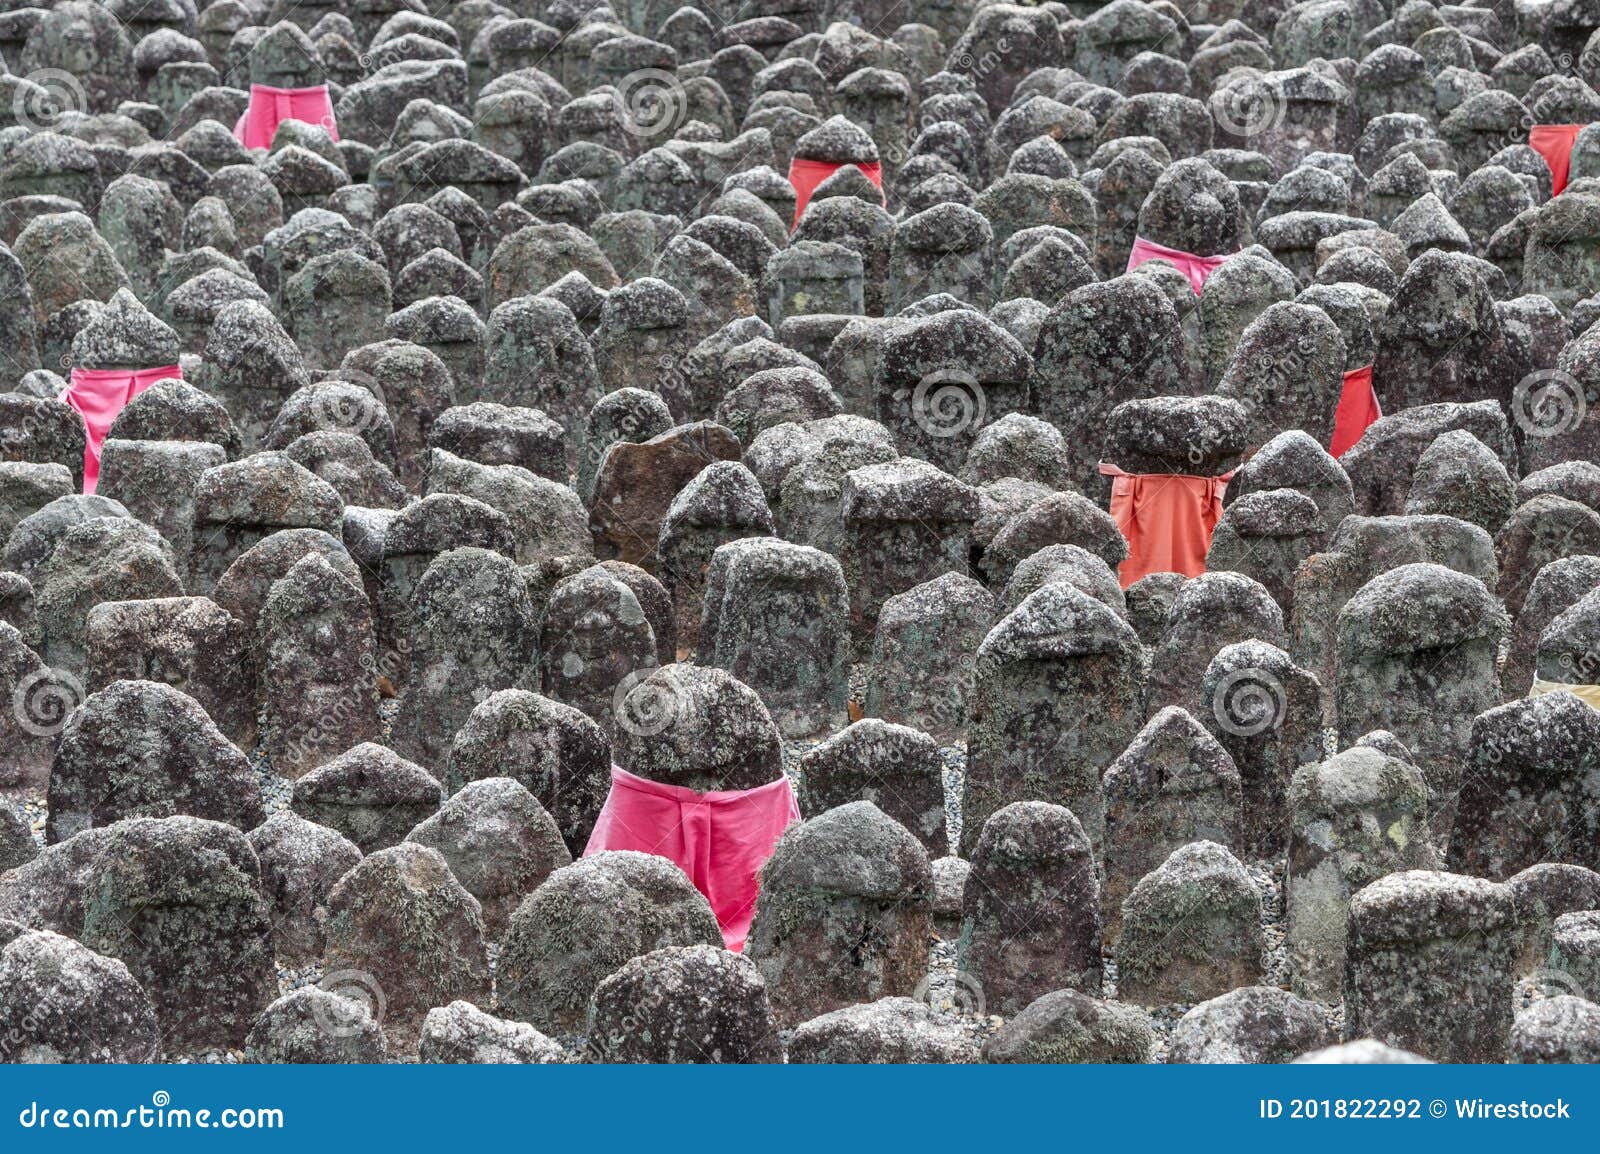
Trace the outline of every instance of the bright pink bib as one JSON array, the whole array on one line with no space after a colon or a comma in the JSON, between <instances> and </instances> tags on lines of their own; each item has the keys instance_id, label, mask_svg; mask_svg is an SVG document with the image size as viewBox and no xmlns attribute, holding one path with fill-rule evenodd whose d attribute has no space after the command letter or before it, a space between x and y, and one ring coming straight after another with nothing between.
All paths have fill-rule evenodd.
<instances>
[{"instance_id":1,"label":"bright pink bib","mask_svg":"<svg viewBox=\"0 0 1600 1154\"><path fill-rule=\"evenodd\" d=\"M1126 270L1130 272L1147 261L1158 259L1171 263L1187 276L1196 294L1200 294L1207 278L1233 254L1223 254L1204 257L1165 247L1140 237L1136 237Z\"/></svg>"},{"instance_id":2,"label":"bright pink bib","mask_svg":"<svg viewBox=\"0 0 1600 1154\"><path fill-rule=\"evenodd\" d=\"M676 863L708 900L722 930L726 949L741 952L755 911L760 872L784 830L801 816L787 776L753 790L698 792L685 788L652 782L613 766L611 788L584 852L584 857L606 850L631 850L665 857Z\"/></svg>"},{"instance_id":3,"label":"bright pink bib","mask_svg":"<svg viewBox=\"0 0 1600 1154\"><path fill-rule=\"evenodd\" d=\"M797 227L813 192L829 177L846 165L842 163L832 163L795 158L791 163L788 177L797 194L796 212L790 229ZM882 191L882 172L880 163L857 163L856 166Z\"/></svg>"},{"instance_id":4,"label":"bright pink bib","mask_svg":"<svg viewBox=\"0 0 1600 1154\"><path fill-rule=\"evenodd\" d=\"M304 88L288 89L251 84L249 105L235 126L234 135L247 148L270 148L277 127L282 121L294 119L324 128L334 142L339 140L327 84Z\"/></svg>"},{"instance_id":5,"label":"bright pink bib","mask_svg":"<svg viewBox=\"0 0 1600 1154\"><path fill-rule=\"evenodd\" d=\"M115 418L132 399L158 380L183 378L178 364L149 369L72 369L69 386L58 398L83 416L86 432L84 476L84 494L93 494L97 487L102 445Z\"/></svg>"}]
</instances>

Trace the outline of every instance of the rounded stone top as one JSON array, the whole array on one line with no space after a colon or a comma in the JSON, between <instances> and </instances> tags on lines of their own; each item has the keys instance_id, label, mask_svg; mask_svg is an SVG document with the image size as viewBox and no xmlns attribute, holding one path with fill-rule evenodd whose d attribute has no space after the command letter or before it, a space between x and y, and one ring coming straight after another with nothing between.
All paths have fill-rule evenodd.
<instances>
[{"instance_id":1,"label":"rounded stone top","mask_svg":"<svg viewBox=\"0 0 1600 1154\"><path fill-rule=\"evenodd\" d=\"M1457 645L1476 640L1496 639L1507 629L1506 613L1480 580L1437 564L1417 562L1387 571L1367 583L1340 611L1337 624L1339 653L1353 656L1395 654Z\"/></svg>"},{"instance_id":2,"label":"rounded stone top","mask_svg":"<svg viewBox=\"0 0 1600 1154\"><path fill-rule=\"evenodd\" d=\"M1058 582L1068 583L1106 604L1120 616L1126 616L1125 598L1115 571L1103 558L1078 545L1059 543L1045 546L1021 561L1015 567L1003 593L1004 612L1009 613L1028 595L1047 584Z\"/></svg>"},{"instance_id":3,"label":"rounded stone top","mask_svg":"<svg viewBox=\"0 0 1600 1154\"><path fill-rule=\"evenodd\" d=\"M993 228L989 221L973 207L955 203L937 204L901 221L895 228L894 245L918 252L937 253L985 251L993 243Z\"/></svg>"},{"instance_id":4,"label":"rounded stone top","mask_svg":"<svg viewBox=\"0 0 1600 1154\"><path fill-rule=\"evenodd\" d=\"M1153 873L1161 876L1165 885L1182 885L1213 878L1233 885L1241 881L1253 891L1253 886L1244 867L1237 857L1224 846L1210 840L1199 840L1182 846L1172 852Z\"/></svg>"},{"instance_id":5,"label":"rounded stone top","mask_svg":"<svg viewBox=\"0 0 1600 1154\"><path fill-rule=\"evenodd\" d=\"M1178 161L1164 169L1139 210L1138 226L1140 235L1156 243L1204 256L1233 253L1239 249L1239 224L1241 217L1238 191L1229 179L1202 158L1189 158Z\"/></svg>"},{"instance_id":6,"label":"rounded stone top","mask_svg":"<svg viewBox=\"0 0 1600 1154\"><path fill-rule=\"evenodd\" d=\"M1371 747L1359 745L1343 751L1317 765L1302 767L1294 776L1290 792L1290 806L1298 821L1348 814L1361 814L1377 808L1387 815L1405 809L1419 817L1426 811L1427 787L1419 769L1410 763Z\"/></svg>"},{"instance_id":7,"label":"rounded stone top","mask_svg":"<svg viewBox=\"0 0 1600 1154\"><path fill-rule=\"evenodd\" d=\"M688 314L687 302L679 290L665 281L652 277L641 277L607 293L601 311L602 329L614 331L650 330L681 327L685 324Z\"/></svg>"},{"instance_id":8,"label":"rounded stone top","mask_svg":"<svg viewBox=\"0 0 1600 1154\"><path fill-rule=\"evenodd\" d=\"M75 364L88 369L128 368L143 369L177 364L181 348L178 336L172 329L147 310L128 288L120 288L113 296L72 339L72 356Z\"/></svg>"},{"instance_id":9,"label":"rounded stone top","mask_svg":"<svg viewBox=\"0 0 1600 1154\"><path fill-rule=\"evenodd\" d=\"M661 667L631 686L619 700L615 722L615 750L619 764L629 772L652 781L703 791L751 789L776 781L781 777L781 736L757 693L722 669L678 664Z\"/></svg>"},{"instance_id":10,"label":"rounded stone top","mask_svg":"<svg viewBox=\"0 0 1600 1154\"><path fill-rule=\"evenodd\" d=\"M1249 493L1232 503L1225 514L1225 519L1241 538L1293 538L1318 531L1322 527L1320 510L1311 498L1293 489L1282 488Z\"/></svg>"},{"instance_id":11,"label":"rounded stone top","mask_svg":"<svg viewBox=\"0 0 1600 1154\"><path fill-rule=\"evenodd\" d=\"M1248 411L1240 402L1227 397L1210 395L1194 397L1164 396L1124 401L1113 409L1105 425L1105 458L1130 472L1196 473L1208 469L1224 469L1247 448L1250 422Z\"/></svg>"},{"instance_id":12,"label":"rounded stone top","mask_svg":"<svg viewBox=\"0 0 1600 1154\"><path fill-rule=\"evenodd\" d=\"M846 523L874 521L972 522L978 515L978 495L976 489L917 457L899 459L854 470L846 476L842 499L842 511Z\"/></svg>"},{"instance_id":13,"label":"rounded stone top","mask_svg":"<svg viewBox=\"0 0 1600 1154\"><path fill-rule=\"evenodd\" d=\"M1186 1012L1173 1029L1167 1059L1169 1063L1268 1063L1283 1060L1307 1046L1332 1038L1325 1007L1275 986L1245 986L1201 1003Z\"/></svg>"},{"instance_id":14,"label":"rounded stone top","mask_svg":"<svg viewBox=\"0 0 1600 1154\"><path fill-rule=\"evenodd\" d=\"M1131 657L1142 652L1142 646L1131 626L1111 608L1068 583L1050 583L1030 594L989 632L978 649L978 663L1031 660L1067 660L1100 654L1123 654Z\"/></svg>"},{"instance_id":15,"label":"rounded stone top","mask_svg":"<svg viewBox=\"0 0 1600 1154\"><path fill-rule=\"evenodd\" d=\"M1310 1052L1293 1059L1293 1064L1432 1064L1431 1060L1401 1049L1395 1048L1373 1039L1362 1039L1329 1047Z\"/></svg>"},{"instance_id":16,"label":"rounded stone top","mask_svg":"<svg viewBox=\"0 0 1600 1154\"><path fill-rule=\"evenodd\" d=\"M1078 818L1067 807L1038 801L1022 801L1009 804L992 814L985 823L972 857L990 867L1032 870L1091 860L1092 848Z\"/></svg>"},{"instance_id":17,"label":"rounded stone top","mask_svg":"<svg viewBox=\"0 0 1600 1154\"><path fill-rule=\"evenodd\" d=\"M813 892L883 901L918 900L932 902L932 867L924 847L906 828L865 800L842 805L788 829L761 873L762 891L796 893Z\"/></svg>"},{"instance_id":18,"label":"rounded stone top","mask_svg":"<svg viewBox=\"0 0 1600 1154\"><path fill-rule=\"evenodd\" d=\"M1551 929L1551 940L1556 952L1570 957L1591 958L1600 953L1600 909L1564 913L1554 919Z\"/></svg>"},{"instance_id":19,"label":"rounded stone top","mask_svg":"<svg viewBox=\"0 0 1600 1154\"><path fill-rule=\"evenodd\" d=\"M442 788L432 774L381 745L365 741L309 772L294 783L294 801L302 803L329 803L351 806L388 806L419 803L436 805L443 800Z\"/></svg>"},{"instance_id":20,"label":"rounded stone top","mask_svg":"<svg viewBox=\"0 0 1600 1154\"><path fill-rule=\"evenodd\" d=\"M1413 870L1389 874L1357 891L1350 899L1351 939L1369 947L1386 943L1419 943L1510 930L1517 926L1517 912L1511 887L1484 879L1439 871Z\"/></svg>"},{"instance_id":21,"label":"rounded stone top","mask_svg":"<svg viewBox=\"0 0 1600 1154\"><path fill-rule=\"evenodd\" d=\"M826 163L844 164L877 163L880 156L871 136L860 126L842 115L835 115L800 137L794 147L794 157Z\"/></svg>"},{"instance_id":22,"label":"rounded stone top","mask_svg":"<svg viewBox=\"0 0 1600 1154\"><path fill-rule=\"evenodd\" d=\"M716 461L704 468L677 493L662 520L659 539L664 545L683 533L699 527L721 531L733 527L755 529L767 534L773 531L773 521L761 485L750 469L738 461Z\"/></svg>"}]
</instances>

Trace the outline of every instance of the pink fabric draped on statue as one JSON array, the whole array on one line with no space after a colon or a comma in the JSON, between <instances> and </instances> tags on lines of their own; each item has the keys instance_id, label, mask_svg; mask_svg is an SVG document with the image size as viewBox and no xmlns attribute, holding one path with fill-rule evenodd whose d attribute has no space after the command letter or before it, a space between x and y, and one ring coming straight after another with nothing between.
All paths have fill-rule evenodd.
<instances>
[{"instance_id":1,"label":"pink fabric draped on statue","mask_svg":"<svg viewBox=\"0 0 1600 1154\"><path fill-rule=\"evenodd\" d=\"M234 136L247 148L269 148L280 122L292 119L323 127L334 142L339 140L327 84L312 87L287 89L251 84L249 106L235 125Z\"/></svg>"},{"instance_id":2,"label":"pink fabric draped on statue","mask_svg":"<svg viewBox=\"0 0 1600 1154\"><path fill-rule=\"evenodd\" d=\"M132 399L158 380L183 378L180 365L168 365L163 367L144 369L115 368L111 369L72 368L69 387L58 398L83 416L86 432L84 472L84 494L93 494L97 487L102 445L115 418Z\"/></svg>"},{"instance_id":3,"label":"pink fabric draped on statue","mask_svg":"<svg viewBox=\"0 0 1600 1154\"><path fill-rule=\"evenodd\" d=\"M751 790L700 792L645 780L613 765L611 788L584 852L584 857L606 850L632 850L665 857L676 863L708 900L722 930L725 946L731 951L741 951L754 914L760 871L786 827L801 817L788 777Z\"/></svg>"},{"instance_id":4,"label":"pink fabric draped on statue","mask_svg":"<svg viewBox=\"0 0 1600 1154\"><path fill-rule=\"evenodd\" d=\"M1233 254L1223 254L1205 257L1165 247L1141 237L1136 237L1125 272L1130 272L1145 262L1156 259L1164 260L1172 264L1187 276L1196 294L1200 294L1207 278Z\"/></svg>"}]
</instances>

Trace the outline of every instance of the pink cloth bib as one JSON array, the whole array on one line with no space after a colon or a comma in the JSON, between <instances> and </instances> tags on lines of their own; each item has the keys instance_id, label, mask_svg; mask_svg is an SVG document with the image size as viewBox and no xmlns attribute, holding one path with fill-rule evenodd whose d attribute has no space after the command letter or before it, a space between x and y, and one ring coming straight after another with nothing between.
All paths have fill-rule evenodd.
<instances>
[{"instance_id":1,"label":"pink cloth bib","mask_svg":"<svg viewBox=\"0 0 1600 1154\"><path fill-rule=\"evenodd\" d=\"M274 134L282 121L292 119L320 126L326 130L333 141L339 140L327 84L306 88L288 89L251 84L249 105L235 126L234 135L246 148L270 148Z\"/></svg>"},{"instance_id":2,"label":"pink cloth bib","mask_svg":"<svg viewBox=\"0 0 1600 1154\"><path fill-rule=\"evenodd\" d=\"M1200 294L1207 278L1233 254L1223 254L1205 257L1165 247L1140 237L1136 237L1125 272L1130 272L1140 265L1153 259L1160 259L1171 263L1187 276L1196 294Z\"/></svg>"},{"instance_id":3,"label":"pink cloth bib","mask_svg":"<svg viewBox=\"0 0 1600 1154\"><path fill-rule=\"evenodd\" d=\"M132 399L158 380L183 378L178 364L149 369L72 369L69 386L58 398L83 416L86 432L84 475L84 494L93 494L97 487L102 445L115 418Z\"/></svg>"},{"instance_id":4,"label":"pink cloth bib","mask_svg":"<svg viewBox=\"0 0 1600 1154\"><path fill-rule=\"evenodd\" d=\"M613 765L611 788L584 852L586 857L605 850L632 850L665 857L676 863L708 900L722 930L726 949L741 952L754 914L761 869L787 826L802 819L787 776L753 790L697 792L686 788L651 782Z\"/></svg>"}]
</instances>

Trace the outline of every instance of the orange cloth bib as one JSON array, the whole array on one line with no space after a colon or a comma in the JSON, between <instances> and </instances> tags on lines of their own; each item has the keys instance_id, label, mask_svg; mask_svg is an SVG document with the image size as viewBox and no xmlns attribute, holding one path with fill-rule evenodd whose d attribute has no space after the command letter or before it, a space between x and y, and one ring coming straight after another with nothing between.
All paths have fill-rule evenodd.
<instances>
[{"instance_id":1,"label":"orange cloth bib","mask_svg":"<svg viewBox=\"0 0 1600 1154\"><path fill-rule=\"evenodd\" d=\"M1223 512L1222 499L1233 472L1217 477L1165 474L1129 474L1112 464L1101 463L1099 472L1114 479L1109 511L1128 543L1129 555L1119 568L1119 579L1123 589L1153 572L1178 572L1190 578L1204 573L1213 532Z\"/></svg>"}]
</instances>

